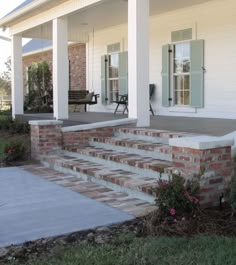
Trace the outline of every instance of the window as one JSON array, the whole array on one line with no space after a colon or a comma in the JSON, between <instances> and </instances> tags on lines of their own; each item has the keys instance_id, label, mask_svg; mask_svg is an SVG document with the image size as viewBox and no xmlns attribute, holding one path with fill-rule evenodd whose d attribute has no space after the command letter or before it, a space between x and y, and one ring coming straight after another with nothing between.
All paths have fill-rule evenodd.
<instances>
[{"instance_id":1,"label":"window","mask_svg":"<svg viewBox=\"0 0 236 265\"><path fill-rule=\"evenodd\" d=\"M109 55L108 56L108 61L107 59L108 65L108 98L109 102L110 102L114 101L119 93L119 53L114 53Z\"/></svg>"},{"instance_id":2,"label":"window","mask_svg":"<svg viewBox=\"0 0 236 265\"><path fill-rule=\"evenodd\" d=\"M190 97L189 99L190 93L190 44L189 42L185 42L183 43L179 43L174 45L173 50L173 89L174 105L189 105L190 103Z\"/></svg>"},{"instance_id":3,"label":"window","mask_svg":"<svg viewBox=\"0 0 236 265\"><path fill-rule=\"evenodd\" d=\"M188 106L198 108L202 108L204 104L204 41L202 40L186 41L186 38L191 37L192 35L189 29L181 31L177 31L172 34L172 40L179 40L175 43L162 46L162 104L164 107L177 106Z\"/></svg>"},{"instance_id":4,"label":"window","mask_svg":"<svg viewBox=\"0 0 236 265\"><path fill-rule=\"evenodd\" d=\"M119 94L128 94L128 52L120 52L120 43L115 44L107 46L107 51L111 53L102 56L101 61L101 78L102 102L104 105L112 103L116 99Z\"/></svg>"}]
</instances>

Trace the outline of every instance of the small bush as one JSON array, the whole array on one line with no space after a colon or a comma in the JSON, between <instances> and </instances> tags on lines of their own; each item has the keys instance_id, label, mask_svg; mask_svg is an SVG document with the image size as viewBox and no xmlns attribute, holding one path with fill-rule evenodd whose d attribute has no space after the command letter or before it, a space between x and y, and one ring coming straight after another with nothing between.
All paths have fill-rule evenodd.
<instances>
[{"instance_id":1,"label":"small bush","mask_svg":"<svg viewBox=\"0 0 236 265\"><path fill-rule=\"evenodd\" d=\"M11 116L10 115L6 115L4 116L0 116L0 130L5 131L7 131L13 134L28 134L30 130L30 126L28 125L29 124L20 120L13 120Z\"/></svg>"},{"instance_id":2,"label":"small bush","mask_svg":"<svg viewBox=\"0 0 236 265\"><path fill-rule=\"evenodd\" d=\"M177 175L172 175L168 182L161 179L159 181L159 185L155 191L157 195L156 203L157 203L159 209L159 213L162 220L163 221L171 224L176 222L183 217L192 213L199 205L199 199L197 198L199 189L198 186L190 182L191 181L186 182L181 176Z\"/></svg>"},{"instance_id":3,"label":"small bush","mask_svg":"<svg viewBox=\"0 0 236 265\"><path fill-rule=\"evenodd\" d=\"M16 140L5 145L4 149L5 159L4 159L6 163L22 160L25 158L26 153L27 149L25 145L22 141Z\"/></svg>"},{"instance_id":4,"label":"small bush","mask_svg":"<svg viewBox=\"0 0 236 265\"><path fill-rule=\"evenodd\" d=\"M230 203L233 211L236 212L236 176L234 175L233 179L232 177L232 182L230 196Z\"/></svg>"}]
</instances>

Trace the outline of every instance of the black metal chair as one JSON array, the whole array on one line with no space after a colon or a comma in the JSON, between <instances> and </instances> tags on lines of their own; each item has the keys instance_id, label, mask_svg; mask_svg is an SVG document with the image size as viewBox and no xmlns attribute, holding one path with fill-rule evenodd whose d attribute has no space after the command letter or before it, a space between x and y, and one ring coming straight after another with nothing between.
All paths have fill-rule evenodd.
<instances>
[{"instance_id":1,"label":"black metal chair","mask_svg":"<svg viewBox=\"0 0 236 265\"><path fill-rule=\"evenodd\" d=\"M116 108L114 112L114 114L116 114L120 105L124 106L123 107L122 115L123 114L124 114L126 110L128 114L128 94L123 94L125 95L119 95L117 96L117 100L116 100L112 102L117 104Z\"/></svg>"},{"instance_id":2,"label":"black metal chair","mask_svg":"<svg viewBox=\"0 0 236 265\"><path fill-rule=\"evenodd\" d=\"M151 104L151 101L155 91L155 84L149 84L149 98L150 104L149 102L150 110L153 116L155 115Z\"/></svg>"}]
</instances>

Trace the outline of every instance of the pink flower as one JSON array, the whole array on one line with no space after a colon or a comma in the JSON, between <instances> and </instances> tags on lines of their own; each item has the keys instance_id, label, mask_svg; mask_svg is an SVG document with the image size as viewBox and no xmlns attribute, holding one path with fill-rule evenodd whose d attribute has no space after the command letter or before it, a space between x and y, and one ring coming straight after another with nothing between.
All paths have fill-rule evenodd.
<instances>
[{"instance_id":1,"label":"pink flower","mask_svg":"<svg viewBox=\"0 0 236 265\"><path fill-rule=\"evenodd\" d=\"M9 156L11 154L12 154L13 151L10 149L8 151Z\"/></svg>"},{"instance_id":2,"label":"pink flower","mask_svg":"<svg viewBox=\"0 0 236 265\"><path fill-rule=\"evenodd\" d=\"M167 181L163 181L162 186L165 187L167 186Z\"/></svg>"},{"instance_id":3,"label":"pink flower","mask_svg":"<svg viewBox=\"0 0 236 265\"><path fill-rule=\"evenodd\" d=\"M173 223L177 223L177 219L172 220L175 222Z\"/></svg>"},{"instance_id":4,"label":"pink flower","mask_svg":"<svg viewBox=\"0 0 236 265\"><path fill-rule=\"evenodd\" d=\"M170 213L172 216L176 214L176 212L174 208L172 208L171 210L170 208Z\"/></svg>"}]
</instances>

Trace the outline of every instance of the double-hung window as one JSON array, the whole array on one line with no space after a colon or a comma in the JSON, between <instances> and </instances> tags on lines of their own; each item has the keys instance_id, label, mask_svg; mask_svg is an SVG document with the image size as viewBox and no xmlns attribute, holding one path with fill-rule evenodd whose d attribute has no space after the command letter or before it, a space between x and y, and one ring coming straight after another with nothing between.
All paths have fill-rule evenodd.
<instances>
[{"instance_id":1,"label":"double-hung window","mask_svg":"<svg viewBox=\"0 0 236 265\"><path fill-rule=\"evenodd\" d=\"M107 47L107 54L101 57L101 80L102 102L104 105L109 104L116 100L118 95L124 94L128 94L128 52L120 52L120 42L115 44L109 45Z\"/></svg>"},{"instance_id":2,"label":"double-hung window","mask_svg":"<svg viewBox=\"0 0 236 265\"><path fill-rule=\"evenodd\" d=\"M192 36L192 32L190 28L182 31L172 32L172 44L164 45L162 48L162 104L164 107L181 106L188 106L198 108L202 108L204 105L204 77L203 79L204 71L204 40L191 40Z\"/></svg>"}]
</instances>

